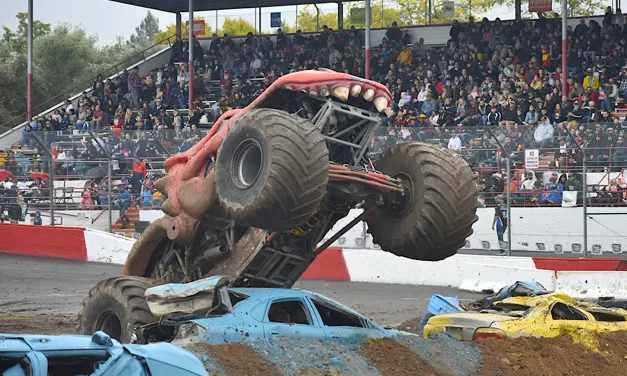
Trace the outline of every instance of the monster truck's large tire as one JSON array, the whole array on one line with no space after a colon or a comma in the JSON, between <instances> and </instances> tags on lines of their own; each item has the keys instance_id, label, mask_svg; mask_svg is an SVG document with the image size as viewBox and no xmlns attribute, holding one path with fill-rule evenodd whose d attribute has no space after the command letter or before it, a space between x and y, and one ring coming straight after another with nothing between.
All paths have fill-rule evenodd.
<instances>
[{"instance_id":1,"label":"monster truck's large tire","mask_svg":"<svg viewBox=\"0 0 627 376\"><path fill-rule=\"evenodd\" d=\"M78 317L78 334L91 335L97 331L103 331L122 343L130 343L132 334L134 329L146 324L157 322L158 318L152 315L147 304L144 294L146 290L154 285L153 281L146 278L125 276L110 278L100 282L89 291L89 295L83 301L83 307Z\"/></svg>"},{"instance_id":2,"label":"monster truck's large tire","mask_svg":"<svg viewBox=\"0 0 627 376\"><path fill-rule=\"evenodd\" d=\"M240 224L275 231L282 231L294 228L307 221L317 209L326 192L329 164L328 149L325 141L318 129L308 120L286 112L273 109L254 109L244 115L231 126L218 151L216 165L216 187L219 201L228 214Z\"/></svg>"},{"instance_id":3,"label":"monster truck's large tire","mask_svg":"<svg viewBox=\"0 0 627 376\"><path fill-rule=\"evenodd\" d=\"M434 145L415 142L406 142L394 145L384 152L375 166L378 170L392 177L402 180L406 190L406 195L391 199L374 211L367 221L374 242L384 250L403 257L420 260L435 261L444 259L455 254L464 244L466 238L472 234L472 225L477 221L476 210L480 205L477 198L478 192L472 172L468 165L460 156L453 152Z\"/></svg>"}]
</instances>

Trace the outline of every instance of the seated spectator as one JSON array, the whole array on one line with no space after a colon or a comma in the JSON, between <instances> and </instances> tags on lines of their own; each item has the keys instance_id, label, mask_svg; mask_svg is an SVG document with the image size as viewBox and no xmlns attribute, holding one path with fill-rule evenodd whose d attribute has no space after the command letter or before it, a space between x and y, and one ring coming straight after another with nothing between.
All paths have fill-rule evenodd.
<instances>
[{"instance_id":1,"label":"seated spectator","mask_svg":"<svg viewBox=\"0 0 627 376\"><path fill-rule=\"evenodd\" d=\"M534 139L531 144L531 147L536 148L540 148L544 149L550 147L552 144L554 129L547 116L543 116L541 119L541 123L539 124L534 132Z\"/></svg>"}]
</instances>

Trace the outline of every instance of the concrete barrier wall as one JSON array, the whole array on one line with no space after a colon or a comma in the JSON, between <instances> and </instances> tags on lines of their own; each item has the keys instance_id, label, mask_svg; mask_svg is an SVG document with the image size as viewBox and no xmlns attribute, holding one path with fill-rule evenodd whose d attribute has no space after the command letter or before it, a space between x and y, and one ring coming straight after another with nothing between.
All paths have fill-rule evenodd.
<instances>
[{"instance_id":1,"label":"concrete barrier wall","mask_svg":"<svg viewBox=\"0 0 627 376\"><path fill-rule=\"evenodd\" d=\"M627 272L597 271L565 271L556 273L557 277L556 290L562 291L577 299L596 299L600 297L613 297L617 299L627 299Z\"/></svg>"},{"instance_id":2,"label":"concrete barrier wall","mask_svg":"<svg viewBox=\"0 0 627 376\"><path fill-rule=\"evenodd\" d=\"M84 231L84 236L87 252L87 260L89 261L118 264L123 265L131 248L134 243L134 240L120 236L101 231L88 229Z\"/></svg>"},{"instance_id":3,"label":"concrete barrier wall","mask_svg":"<svg viewBox=\"0 0 627 376\"><path fill-rule=\"evenodd\" d=\"M551 259L524 257L486 256L458 254L441 261L434 262L410 260L379 250L330 248L319 256L304 274L301 279L317 279L333 281L345 281L454 287L469 291L482 292L496 291L502 287L520 280L537 281L550 291L561 290L576 298L593 299L606 296L627 299L627 271L615 271L622 259L593 260L573 259ZM33 256L110 263L123 265L134 240L100 231L80 228L0 224L0 252Z\"/></svg>"}]
</instances>

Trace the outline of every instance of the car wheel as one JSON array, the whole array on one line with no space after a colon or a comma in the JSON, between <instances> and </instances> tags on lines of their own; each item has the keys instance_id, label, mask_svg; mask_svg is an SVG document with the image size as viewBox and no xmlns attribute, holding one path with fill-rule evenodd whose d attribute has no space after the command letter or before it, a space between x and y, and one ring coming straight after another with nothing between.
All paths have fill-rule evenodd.
<instances>
[{"instance_id":1,"label":"car wheel","mask_svg":"<svg viewBox=\"0 0 627 376\"><path fill-rule=\"evenodd\" d=\"M325 194L328 181L329 155L326 143L319 130L308 120L286 112L272 109L255 109L245 114L231 126L218 151L216 163L216 187L219 201L228 214L240 224L272 231L282 231L292 229L306 222L317 209Z\"/></svg>"},{"instance_id":2,"label":"car wheel","mask_svg":"<svg viewBox=\"0 0 627 376\"><path fill-rule=\"evenodd\" d=\"M146 278L136 277L114 277L100 282L89 291L89 296L84 299L82 310L78 316L78 334L91 335L97 331L102 331L122 343L131 343L134 329L143 325L155 322L159 319L151 314L144 295L145 291L154 285L154 281Z\"/></svg>"}]
</instances>

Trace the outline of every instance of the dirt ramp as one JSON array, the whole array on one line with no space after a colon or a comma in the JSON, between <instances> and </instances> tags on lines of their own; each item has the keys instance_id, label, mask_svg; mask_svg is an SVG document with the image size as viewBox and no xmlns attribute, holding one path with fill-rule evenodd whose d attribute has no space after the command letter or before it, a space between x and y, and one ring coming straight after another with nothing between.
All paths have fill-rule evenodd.
<instances>
[{"instance_id":1,"label":"dirt ramp","mask_svg":"<svg viewBox=\"0 0 627 376\"><path fill-rule=\"evenodd\" d=\"M561 336L554 338L524 338L499 340L495 339L484 340L479 343L481 349L483 361L478 376L569 376L617 376L627 374L627 333L623 332L599 335L599 353L579 344L574 343L571 336Z\"/></svg>"},{"instance_id":2,"label":"dirt ramp","mask_svg":"<svg viewBox=\"0 0 627 376\"><path fill-rule=\"evenodd\" d=\"M402 344L390 338L375 340L367 340L361 346L360 352L379 372L383 376L411 376L415 375L430 376L446 376L433 367L411 350L409 346Z\"/></svg>"}]
</instances>

